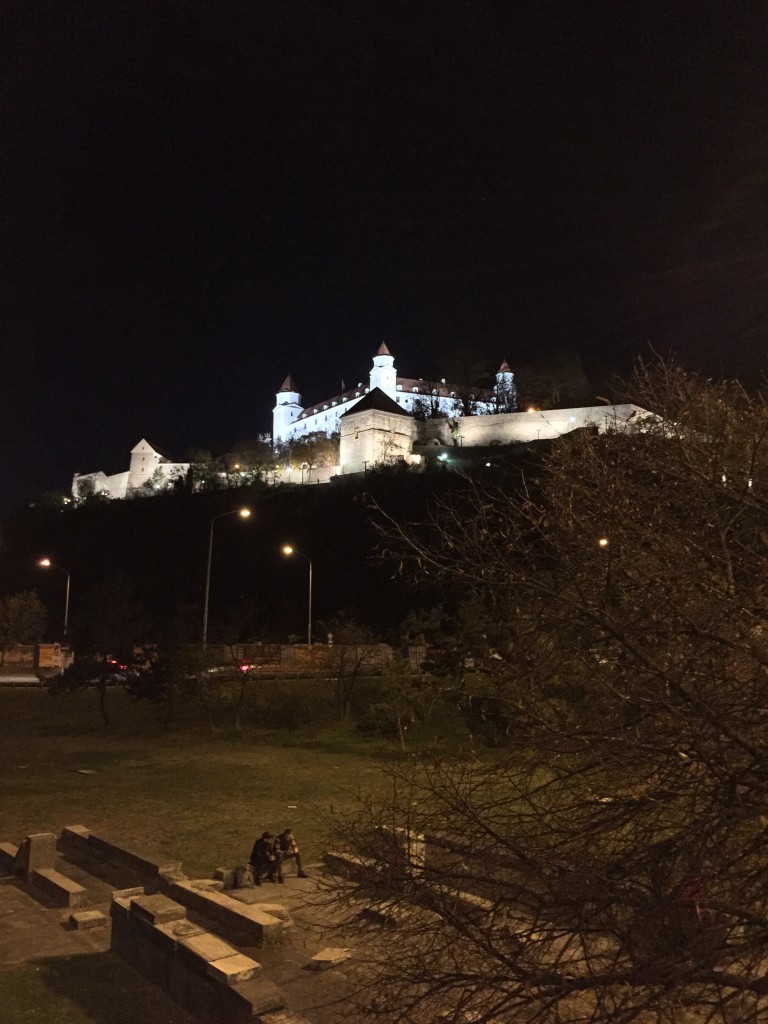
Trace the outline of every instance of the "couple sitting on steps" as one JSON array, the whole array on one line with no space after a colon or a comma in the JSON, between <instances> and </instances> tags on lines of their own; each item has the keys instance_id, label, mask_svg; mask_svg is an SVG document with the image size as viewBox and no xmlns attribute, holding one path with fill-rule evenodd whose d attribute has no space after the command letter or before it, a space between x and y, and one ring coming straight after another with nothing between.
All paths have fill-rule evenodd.
<instances>
[{"instance_id":1,"label":"couple sitting on steps","mask_svg":"<svg viewBox=\"0 0 768 1024\"><path fill-rule=\"evenodd\" d=\"M258 886L262 884L262 876L266 876L266 881L284 883L283 862L287 860L296 860L297 877L302 878L309 877L303 872L300 853L290 828L286 828L282 833L275 838L269 831L265 831L262 835L254 844L250 858L250 864L253 871L254 883Z\"/></svg>"}]
</instances>

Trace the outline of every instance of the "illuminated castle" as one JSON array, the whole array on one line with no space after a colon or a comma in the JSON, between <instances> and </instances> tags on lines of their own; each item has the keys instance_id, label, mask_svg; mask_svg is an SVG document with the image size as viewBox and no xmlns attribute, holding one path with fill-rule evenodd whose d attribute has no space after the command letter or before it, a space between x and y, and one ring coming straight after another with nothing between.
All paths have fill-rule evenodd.
<instances>
[{"instance_id":1,"label":"illuminated castle","mask_svg":"<svg viewBox=\"0 0 768 1024\"><path fill-rule=\"evenodd\" d=\"M454 420L466 415L487 415L499 412L513 412L516 407L516 392L513 373L504 361L496 375L496 383L492 389L469 388L440 381L397 377L393 356L383 342L373 359L368 385L359 384L332 397L305 407L290 375L286 378L276 396L276 404L273 410L273 443L288 441L319 431L329 435L340 430L340 417L377 388L394 401L402 412L418 415L421 420L435 416Z\"/></svg>"}]
</instances>

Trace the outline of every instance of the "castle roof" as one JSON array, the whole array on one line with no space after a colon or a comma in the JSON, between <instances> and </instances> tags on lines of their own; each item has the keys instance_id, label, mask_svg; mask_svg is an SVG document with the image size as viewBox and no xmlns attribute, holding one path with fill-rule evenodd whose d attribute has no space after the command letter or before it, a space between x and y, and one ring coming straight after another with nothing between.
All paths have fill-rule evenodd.
<instances>
[{"instance_id":1,"label":"castle roof","mask_svg":"<svg viewBox=\"0 0 768 1024\"><path fill-rule=\"evenodd\" d=\"M290 373L285 379L278 392L296 392L297 394L297 389Z\"/></svg>"},{"instance_id":2,"label":"castle roof","mask_svg":"<svg viewBox=\"0 0 768 1024\"><path fill-rule=\"evenodd\" d=\"M146 438L142 438L131 450L131 454L141 451L146 451L148 450L160 456L165 462L175 462L172 456L165 450L149 442Z\"/></svg>"},{"instance_id":3,"label":"castle roof","mask_svg":"<svg viewBox=\"0 0 768 1024\"><path fill-rule=\"evenodd\" d=\"M409 413L404 410L391 398L378 387L370 391L353 406L342 414L344 417L372 410L409 417Z\"/></svg>"},{"instance_id":4,"label":"castle roof","mask_svg":"<svg viewBox=\"0 0 768 1024\"><path fill-rule=\"evenodd\" d=\"M499 369L499 373L505 373L512 372L510 367L505 359L502 363Z\"/></svg>"},{"instance_id":5,"label":"castle roof","mask_svg":"<svg viewBox=\"0 0 768 1024\"><path fill-rule=\"evenodd\" d=\"M383 340L380 346L376 353L377 356L391 356L391 353L384 341Z\"/></svg>"}]
</instances>

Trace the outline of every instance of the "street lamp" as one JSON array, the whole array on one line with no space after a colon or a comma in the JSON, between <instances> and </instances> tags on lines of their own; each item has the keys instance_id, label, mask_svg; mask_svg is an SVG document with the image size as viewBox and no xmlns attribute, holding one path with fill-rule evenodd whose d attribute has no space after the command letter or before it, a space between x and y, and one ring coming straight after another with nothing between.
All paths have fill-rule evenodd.
<instances>
[{"instance_id":1,"label":"street lamp","mask_svg":"<svg viewBox=\"0 0 768 1024\"><path fill-rule=\"evenodd\" d=\"M207 565L204 600L203 622L202 629L202 642L204 649L207 645L208 615L212 557L214 530L214 526L217 520L232 515L238 515L245 520L251 516L251 509L244 507L239 509L233 510L219 514L213 517L210 524Z\"/></svg>"},{"instance_id":2,"label":"street lamp","mask_svg":"<svg viewBox=\"0 0 768 1024\"><path fill-rule=\"evenodd\" d=\"M41 559L37 563L39 567L48 568L54 568L64 573L67 579L66 586L63 634L64 632L64 638L67 638L71 582L71 575L67 570L56 564L46 557Z\"/></svg>"},{"instance_id":3,"label":"street lamp","mask_svg":"<svg viewBox=\"0 0 768 1024\"><path fill-rule=\"evenodd\" d=\"M307 646L311 649L312 639L312 598L313 576L313 567L311 559L306 555L292 546L286 544L281 549L282 553L287 556L297 555L305 559L308 564L308 614L307 637Z\"/></svg>"}]
</instances>

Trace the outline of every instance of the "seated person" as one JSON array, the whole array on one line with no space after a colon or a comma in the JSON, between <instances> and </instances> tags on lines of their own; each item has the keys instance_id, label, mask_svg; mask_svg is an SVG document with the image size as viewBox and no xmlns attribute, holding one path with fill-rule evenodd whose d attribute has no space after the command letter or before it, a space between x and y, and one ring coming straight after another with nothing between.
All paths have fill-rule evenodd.
<instances>
[{"instance_id":1,"label":"seated person","mask_svg":"<svg viewBox=\"0 0 768 1024\"><path fill-rule=\"evenodd\" d=\"M302 868L300 852L290 828L286 828L275 840L274 845L274 851L278 861L280 880L282 880L282 862L291 859L296 859L297 877L302 878L308 877Z\"/></svg>"},{"instance_id":2,"label":"seated person","mask_svg":"<svg viewBox=\"0 0 768 1024\"><path fill-rule=\"evenodd\" d=\"M280 860L275 853L273 846L273 836L269 831L265 831L262 835L254 844L249 861L253 869L254 881L255 885L261 885L261 876L265 874L267 881L275 882L275 875L277 871L277 881L282 882L283 880Z\"/></svg>"}]
</instances>

